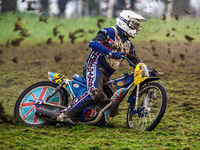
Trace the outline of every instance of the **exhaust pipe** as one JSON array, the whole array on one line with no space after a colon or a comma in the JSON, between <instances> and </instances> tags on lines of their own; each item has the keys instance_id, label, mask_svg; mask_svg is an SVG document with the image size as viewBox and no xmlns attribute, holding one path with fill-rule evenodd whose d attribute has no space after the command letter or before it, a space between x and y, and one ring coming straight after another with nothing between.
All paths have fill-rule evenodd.
<instances>
[{"instance_id":1,"label":"exhaust pipe","mask_svg":"<svg viewBox=\"0 0 200 150\"><path fill-rule=\"evenodd\" d=\"M68 118L64 118L63 122L62 121L58 121L57 119L59 115L60 117L60 113L58 113L54 111L49 110L40 108L38 108L35 113L36 117L39 118L53 122L57 122L65 123L73 125L76 125L76 123L72 122L73 121L66 119Z\"/></svg>"},{"instance_id":2,"label":"exhaust pipe","mask_svg":"<svg viewBox=\"0 0 200 150\"><path fill-rule=\"evenodd\" d=\"M58 122L56 121L57 119L57 117L61 114L54 111L49 110L40 108L38 108L35 113L36 117L39 118L50 121L54 122Z\"/></svg>"},{"instance_id":3,"label":"exhaust pipe","mask_svg":"<svg viewBox=\"0 0 200 150\"><path fill-rule=\"evenodd\" d=\"M46 110L47 109L38 108L35 113L36 117L39 118L46 120L48 120L54 122L58 122L57 119L57 117L61 114L54 111ZM105 111L106 110L113 104L113 101L110 101L99 113L95 120L94 120L87 122L79 122L79 124L87 124L85 125L93 124L97 123L101 118L103 114ZM76 125L72 123L67 120L64 120L65 123L70 123L68 124Z\"/></svg>"}]
</instances>

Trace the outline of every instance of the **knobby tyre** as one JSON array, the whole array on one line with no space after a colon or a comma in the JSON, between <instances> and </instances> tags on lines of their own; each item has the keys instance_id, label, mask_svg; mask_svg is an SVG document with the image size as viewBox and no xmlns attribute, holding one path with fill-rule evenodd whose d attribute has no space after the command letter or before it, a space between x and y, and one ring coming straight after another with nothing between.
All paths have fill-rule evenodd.
<instances>
[{"instance_id":1,"label":"knobby tyre","mask_svg":"<svg viewBox=\"0 0 200 150\"><path fill-rule=\"evenodd\" d=\"M165 112L165 110L167 106L167 95L165 89L161 84L157 83L149 83L141 88L139 93L138 108L139 111L137 113L133 113L133 109L131 107L128 108L127 115L127 126L130 128L134 128L142 130L146 130L151 131L158 125L162 118ZM133 108L135 107L135 101L134 104Z\"/></svg>"},{"instance_id":2,"label":"knobby tyre","mask_svg":"<svg viewBox=\"0 0 200 150\"><path fill-rule=\"evenodd\" d=\"M24 124L30 126L37 127L49 124L52 122L48 121L38 118L35 116L35 112L39 107L50 110L59 111L60 109L58 108L46 106L40 106L34 103L36 102L33 101L40 100L44 100L58 85L55 84L49 81L44 81L35 84L29 87L21 94L16 102L14 110L14 114L16 118ZM62 88L60 88L58 92L52 97L50 98L48 102L58 105L67 106L68 104L68 95L64 89Z\"/></svg>"}]
</instances>

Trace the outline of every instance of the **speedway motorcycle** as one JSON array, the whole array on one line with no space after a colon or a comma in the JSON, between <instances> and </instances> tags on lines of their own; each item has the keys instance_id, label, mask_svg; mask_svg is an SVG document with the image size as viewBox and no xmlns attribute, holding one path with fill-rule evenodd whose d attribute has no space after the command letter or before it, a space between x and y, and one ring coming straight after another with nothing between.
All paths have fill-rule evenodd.
<instances>
[{"instance_id":1,"label":"speedway motorcycle","mask_svg":"<svg viewBox=\"0 0 200 150\"><path fill-rule=\"evenodd\" d=\"M159 83L154 81L159 81L158 74L161 74L155 69L149 68L143 63L133 64L126 56L129 54L125 54L120 56L129 62L130 66L135 70L129 74L125 72L123 76L116 78L104 83L104 92L107 96L107 99L102 101L96 102L92 105L88 106L78 118L77 124L88 124L100 126L100 125L104 125L109 123L109 118L116 116L119 106L122 101L128 93L131 95L128 96L127 125L130 128L134 128L142 130L146 130L150 131L154 129L159 123L164 115L167 104L167 95L164 87ZM68 104L71 100L72 102L81 95L87 91L86 82L85 78L77 74L74 75L72 80L70 80L66 77L60 74L56 73L48 72L49 80L51 81L45 81L37 83L32 85L22 92L15 104L14 113L15 117L22 121L26 125L36 127L42 126L54 123L54 124L58 123L57 118L60 114L59 112L63 109L67 108ZM62 121L65 123L65 120Z\"/></svg>"}]
</instances>

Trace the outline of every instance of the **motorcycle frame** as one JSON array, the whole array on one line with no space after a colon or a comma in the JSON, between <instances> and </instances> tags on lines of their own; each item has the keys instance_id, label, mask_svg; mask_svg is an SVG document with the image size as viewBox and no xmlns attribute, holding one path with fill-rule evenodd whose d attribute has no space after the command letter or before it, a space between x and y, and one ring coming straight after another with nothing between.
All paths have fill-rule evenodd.
<instances>
[{"instance_id":1,"label":"motorcycle frame","mask_svg":"<svg viewBox=\"0 0 200 150\"><path fill-rule=\"evenodd\" d=\"M57 105L49 103L48 102L49 99L57 93L59 89L64 85L62 84L65 84L71 81L72 80L65 79L65 81L63 83L59 84L58 85L55 89L56 90L53 90L50 94L45 100L41 101L39 100L34 103L41 105L45 105L53 107L62 108L64 109L68 107L65 106ZM104 86L106 86L118 81L119 81L125 78L124 76L120 77L119 77L111 80L105 83L104 82ZM134 81L133 80L127 88L128 91L134 84ZM73 94L72 98L76 97L74 95ZM71 90L71 86L69 84L69 86Z\"/></svg>"},{"instance_id":2,"label":"motorcycle frame","mask_svg":"<svg viewBox=\"0 0 200 150\"><path fill-rule=\"evenodd\" d=\"M72 88L70 84L71 80L70 80L65 77L61 75L60 74L57 82L54 82L58 84L58 85L55 90L54 89L50 95L43 101L39 101L41 100L36 101L37 104L42 105L47 105L53 107L61 108L63 109L67 108L66 106L62 106L49 103L48 102L49 99L54 95L55 95L60 88L64 86L62 85L68 85L68 91L65 87L67 94L69 91L69 93L73 100L74 99L76 98L73 92ZM159 78L157 77L152 77L154 78L149 77L148 78L144 78L146 79L140 83L136 85L128 99L128 101L130 105L131 108L133 108L133 113L137 113L138 112L137 107L138 107L139 91L142 86L146 83L149 83L150 81L159 80ZM126 91L125 95L123 95L123 99L120 100L120 102L123 101L124 97L125 97L132 86L135 85L134 78L134 73L132 72L131 74L132 80L128 85L126 88L127 93ZM104 86L106 86L114 83L121 80L121 81L125 80L126 76L122 76L111 80L105 83L104 82ZM120 57L123 58L127 60L131 66L135 69L136 65L131 62L127 57L123 56ZM107 104L110 105L112 105L112 103ZM116 91L116 92L120 90L121 88ZM133 107L134 105L134 109ZM111 99L110 100L111 102ZM103 109L104 111L104 108Z\"/></svg>"}]
</instances>

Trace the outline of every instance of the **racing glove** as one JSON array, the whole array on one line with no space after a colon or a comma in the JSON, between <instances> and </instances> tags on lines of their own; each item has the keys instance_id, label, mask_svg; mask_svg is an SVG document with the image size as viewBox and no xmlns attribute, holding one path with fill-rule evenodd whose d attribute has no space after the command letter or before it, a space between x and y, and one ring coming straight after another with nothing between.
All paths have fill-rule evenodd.
<instances>
[{"instance_id":1,"label":"racing glove","mask_svg":"<svg viewBox=\"0 0 200 150\"><path fill-rule=\"evenodd\" d=\"M109 53L109 57L114 59L118 59L121 58L121 54L117 52L112 51L112 52Z\"/></svg>"}]
</instances>

